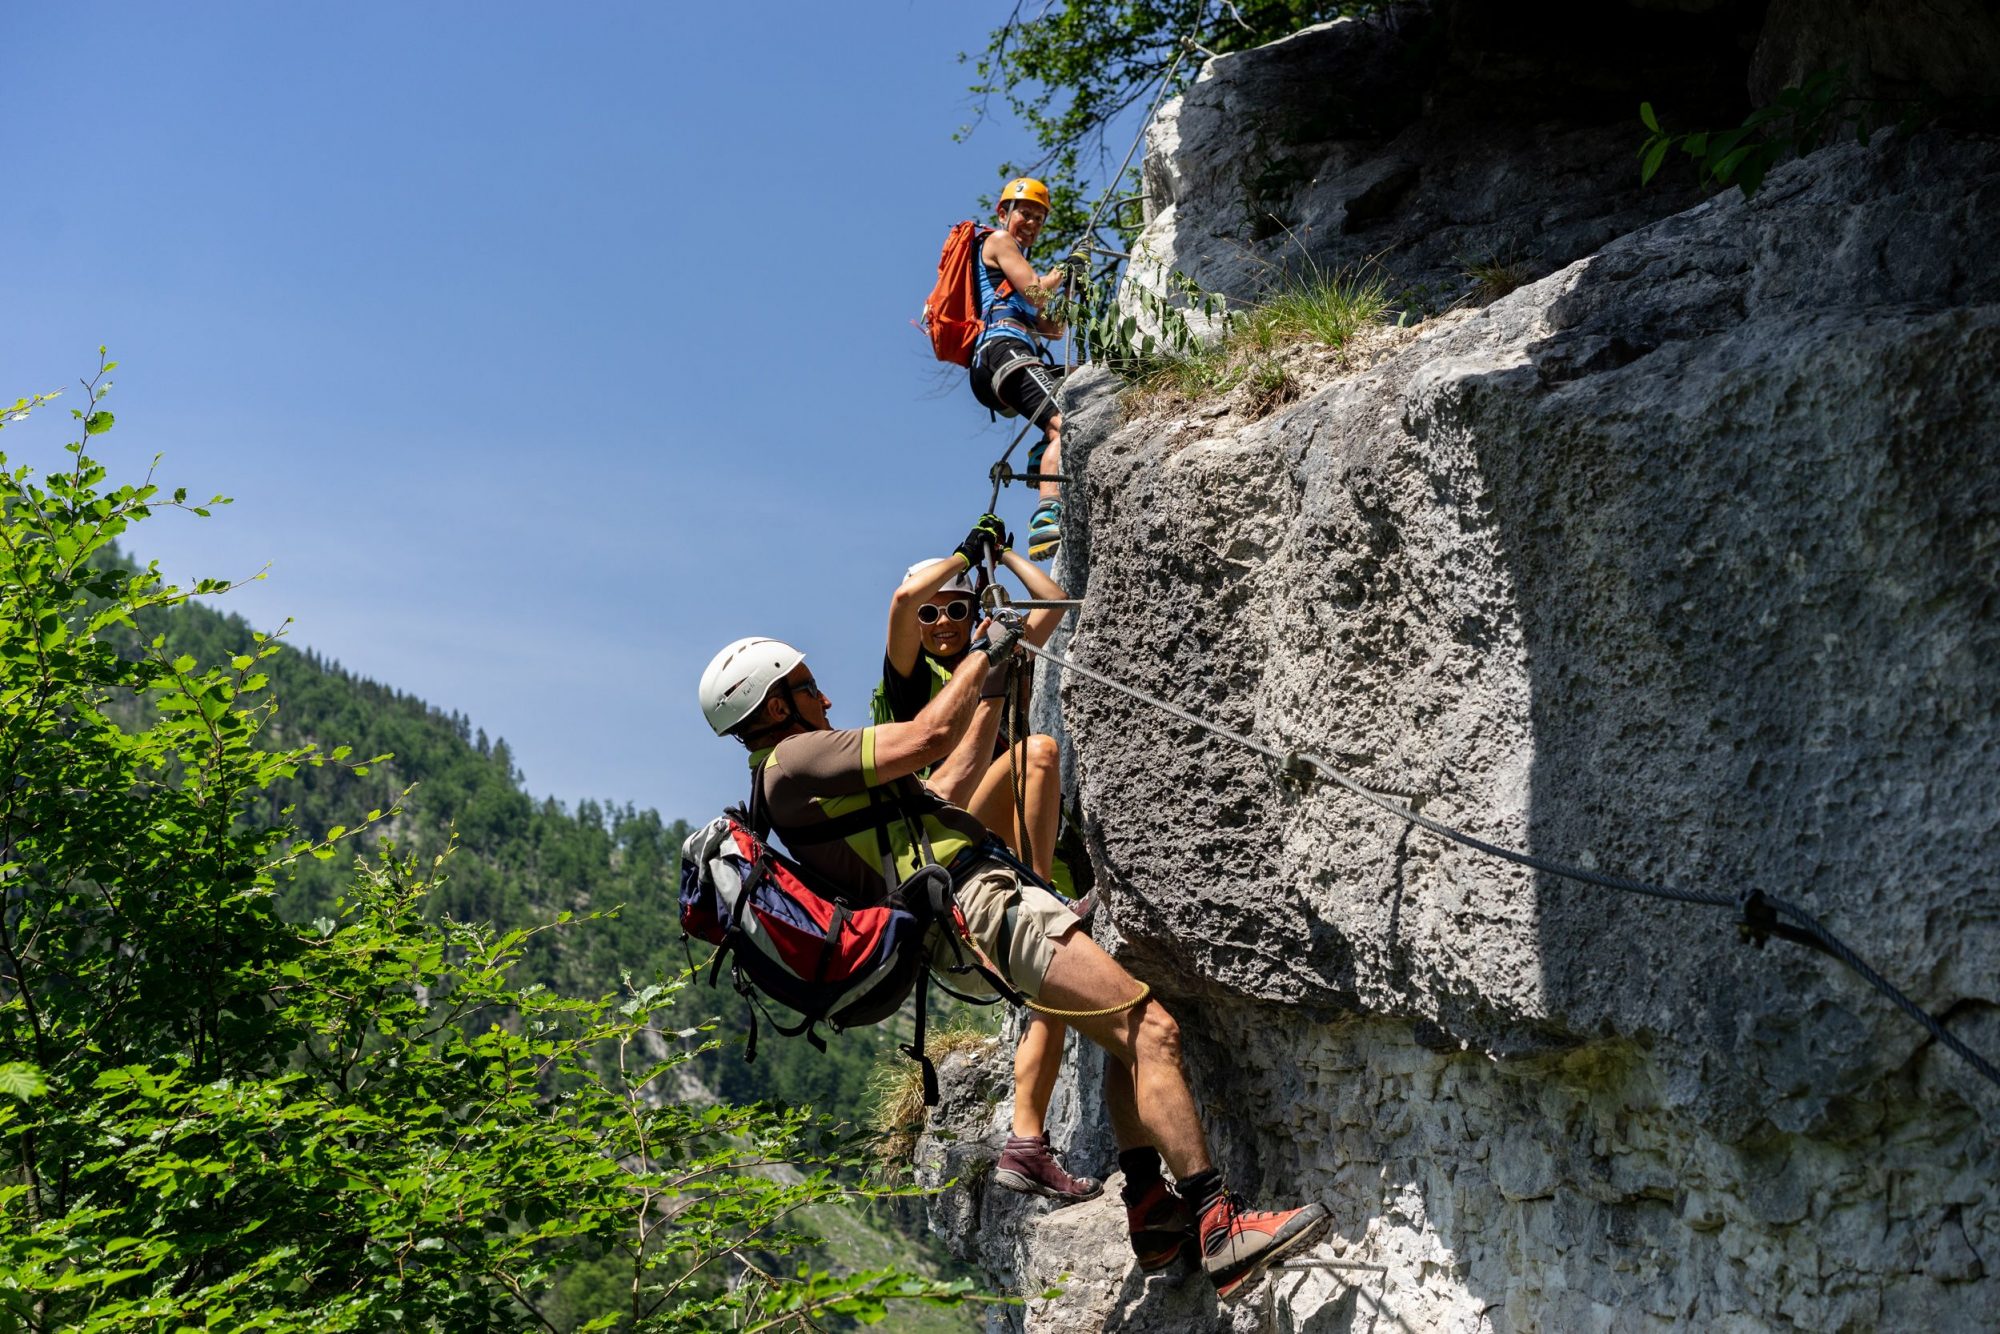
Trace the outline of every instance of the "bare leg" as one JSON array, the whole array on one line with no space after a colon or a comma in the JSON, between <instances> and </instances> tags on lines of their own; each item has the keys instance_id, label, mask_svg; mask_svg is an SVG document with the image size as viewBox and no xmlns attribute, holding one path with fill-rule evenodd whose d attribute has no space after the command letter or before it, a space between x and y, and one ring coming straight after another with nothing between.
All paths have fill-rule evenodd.
<instances>
[{"instance_id":1,"label":"bare leg","mask_svg":"<svg viewBox=\"0 0 2000 1334\"><path fill-rule=\"evenodd\" d=\"M1060 817L1060 751L1055 739L1044 734L1033 734L1009 755L1014 756L1026 751L1025 811L1034 871L1045 881L1051 878Z\"/></svg>"},{"instance_id":2,"label":"bare leg","mask_svg":"<svg viewBox=\"0 0 2000 1334\"><path fill-rule=\"evenodd\" d=\"M1051 416L1045 431L1045 443L1036 470L1045 475L1060 473L1061 432L1062 426L1062 416L1058 413ZM1038 484L1039 496L1044 499L1059 499L1061 495L1060 483L1045 481Z\"/></svg>"},{"instance_id":3,"label":"bare leg","mask_svg":"<svg viewBox=\"0 0 2000 1334\"><path fill-rule=\"evenodd\" d=\"M1011 1133L1016 1137L1031 1138L1044 1133L1048 1108L1060 1069L1067 1029L1063 1022L1031 1011L1029 1021L1015 1053L1015 1092Z\"/></svg>"},{"instance_id":4,"label":"bare leg","mask_svg":"<svg viewBox=\"0 0 2000 1334\"><path fill-rule=\"evenodd\" d=\"M1060 815L1060 768L1058 747L1051 737L1035 733L1025 742L1027 783L1026 798L1028 841L1033 853L1031 868L1046 881L1051 873ZM1024 842L1013 795L1013 767L1025 749L1019 743L993 762L980 780L966 809L987 828L996 832L1018 856Z\"/></svg>"},{"instance_id":5,"label":"bare leg","mask_svg":"<svg viewBox=\"0 0 2000 1334\"><path fill-rule=\"evenodd\" d=\"M1117 1059L1107 1059L1104 1066L1103 1092L1117 1147L1121 1150L1141 1147L1150 1143L1138 1115L1130 1069Z\"/></svg>"},{"instance_id":6,"label":"bare leg","mask_svg":"<svg viewBox=\"0 0 2000 1334\"><path fill-rule=\"evenodd\" d=\"M1078 1031L1100 1045L1111 1058L1130 1069L1136 1130L1119 1131L1120 1143L1153 1144L1177 1179L1183 1179L1212 1166L1195 1103L1182 1066L1178 1026L1162 1004L1152 999L1116 1014L1069 1021ZM1090 1010L1116 1004L1137 994L1140 984L1093 940L1074 929L1061 938L1037 999L1052 1007L1067 1010Z\"/></svg>"}]
</instances>

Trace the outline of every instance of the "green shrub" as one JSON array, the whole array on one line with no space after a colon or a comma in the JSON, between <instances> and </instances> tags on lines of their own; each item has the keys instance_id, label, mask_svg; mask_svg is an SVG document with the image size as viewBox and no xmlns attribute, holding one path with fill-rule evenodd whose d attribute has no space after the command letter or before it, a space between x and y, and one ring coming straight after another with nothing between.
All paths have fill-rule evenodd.
<instances>
[{"instance_id":1,"label":"green shrub","mask_svg":"<svg viewBox=\"0 0 2000 1334\"><path fill-rule=\"evenodd\" d=\"M1846 66L1813 72L1800 83L1780 89L1769 104L1753 110L1739 126L1725 131L1666 132L1651 102L1641 102L1638 115L1648 133L1639 150L1642 183L1650 183L1674 148L1694 160L1702 187L1717 190L1739 185L1746 199L1755 196L1770 169L1785 159L1818 149L1851 132L1859 144L1867 144L1877 129L1891 125L1904 132L1939 116L1939 106L1931 98L1870 99L1855 92Z\"/></svg>"},{"instance_id":2,"label":"green shrub","mask_svg":"<svg viewBox=\"0 0 2000 1334\"><path fill-rule=\"evenodd\" d=\"M227 587L207 580L186 591L102 557L120 533L165 507L202 510L148 482L112 487L93 452L112 425L103 361L76 411L72 461L40 478L0 457L0 837L0 1329L96 1332L221 1328L278 1331L559 1329L543 1310L560 1273L580 1261L617 1275L615 1306L564 1317L568 1328L646 1331L807 1328L820 1316L879 1317L889 1301L961 1302L970 1288L882 1269L838 1276L794 1264L783 1272L745 1257L799 1256L815 1240L791 1220L805 1206L897 1193L859 1184L866 1139L795 1109L676 1103L673 1082L707 1039L664 1023L676 984L631 982L612 996L568 998L517 979L536 942L572 919L509 930L427 914L451 858L383 855L356 867L329 913L304 926L275 910L280 883L298 866L334 858L356 830L398 815L394 803L317 835L300 835L265 798L274 781L320 766L373 764L277 735L265 664L280 649L269 639L217 666L137 634L138 617ZM1 426L47 406L40 395L0 413Z\"/></svg>"}]
</instances>

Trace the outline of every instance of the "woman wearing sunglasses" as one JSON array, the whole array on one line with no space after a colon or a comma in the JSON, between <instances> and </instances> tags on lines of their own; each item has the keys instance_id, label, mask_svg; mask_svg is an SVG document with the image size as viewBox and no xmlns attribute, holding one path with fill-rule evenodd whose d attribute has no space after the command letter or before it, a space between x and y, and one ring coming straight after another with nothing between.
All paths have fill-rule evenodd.
<instances>
[{"instance_id":1,"label":"woman wearing sunglasses","mask_svg":"<svg viewBox=\"0 0 2000 1334\"><path fill-rule=\"evenodd\" d=\"M951 677L983 621L969 576L991 550L1035 600L1063 600L1069 595L1039 567L1011 550L1011 537L997 518L986 514L951 556L913 565L892 597L882 682L872 701L877 723L911 721ZM1031 675L1025 669L993 672L969 736L994 735L992 756L967 797L952 797L1011 847L1045 883L1051 877L1061 806L1059 751L1054 739L1041 733L1017 738L994 732L986 711L998 712L1009 690L1019 691L1021 717L1025 715ZM1016 1052L1012 1135L997 1166L995 1180L1006 1187L1070 1202L1092 1198L1102 1189L1096 1178L1070 1176L1056 1159L1047 1142L1045 1119L1059 1069L1067 1030L1063 1022L1032 1012ZM1047 642L1060 622L1060 609L1039 609L1027 614L1021 638L1037 647ZM1025 797L1017 806L1015 773L1025 774ZM957 753L939 767L958 767Z\"/></svg>"}]
</instances>

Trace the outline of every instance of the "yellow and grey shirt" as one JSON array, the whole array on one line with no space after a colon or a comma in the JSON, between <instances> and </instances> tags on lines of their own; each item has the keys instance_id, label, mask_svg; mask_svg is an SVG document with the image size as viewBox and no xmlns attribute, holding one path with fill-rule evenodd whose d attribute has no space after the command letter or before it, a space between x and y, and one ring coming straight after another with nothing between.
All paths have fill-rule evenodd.
<instances>
[{"instance_id":1,"label":"yellow and grey shirt","mask_svg":"<svg viewBox=\"0 0 2000 1334\"><path fill-rule=\"evenodd\" d=\"M878 900L892 886L884 882L876 832L868 828L838 841L793 843L787 836L790 831L810 833L811 827L867 808L872 792L884 815L898 884L923 864L923 849L912 837L909 823L896 815L894 786L877 775L874 765L875 727L801 733L751 755L750 764L763 763L763 793L774 831L800 863L841 885L851 886L862 901ZM938 862L949 865L959 853L987 842L989 832L968 812L947 804L918 817Z\"/></svg>"}]
</instances>

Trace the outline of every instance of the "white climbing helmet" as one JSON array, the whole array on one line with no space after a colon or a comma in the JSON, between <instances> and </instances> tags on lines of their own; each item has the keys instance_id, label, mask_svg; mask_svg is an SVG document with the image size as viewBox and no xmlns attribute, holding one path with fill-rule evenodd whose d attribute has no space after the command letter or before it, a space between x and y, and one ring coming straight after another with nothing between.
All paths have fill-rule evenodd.
<instances>
[{"instance_id":1,"label":"white climbing helmet","mask_svg":"<svg viewBox=\"0 0 2000 1334\"><path fill-rule=\"evenodd\" d=\"M718 736L726 734L747 719L762 704L770 689L804 661L804 654L786 642L766 637L748 637L732 642L716 654L702 674L699 689L700 702L704 718Z\"/></svg>"},{"instance_id":2,"label":"white climbing helmet","mask_svg":"<svg viewBox=\"0 0 2000 1334\"><path fill-rule=\"evenodd\" d=\"M977 596L970 580L970 569L956 574L938 589L936 593L962 593L969 596ZM936 564L937 557L916 563L909 567L904 576L905 583L920 572Z\"/></svg>"}]
</instances>

